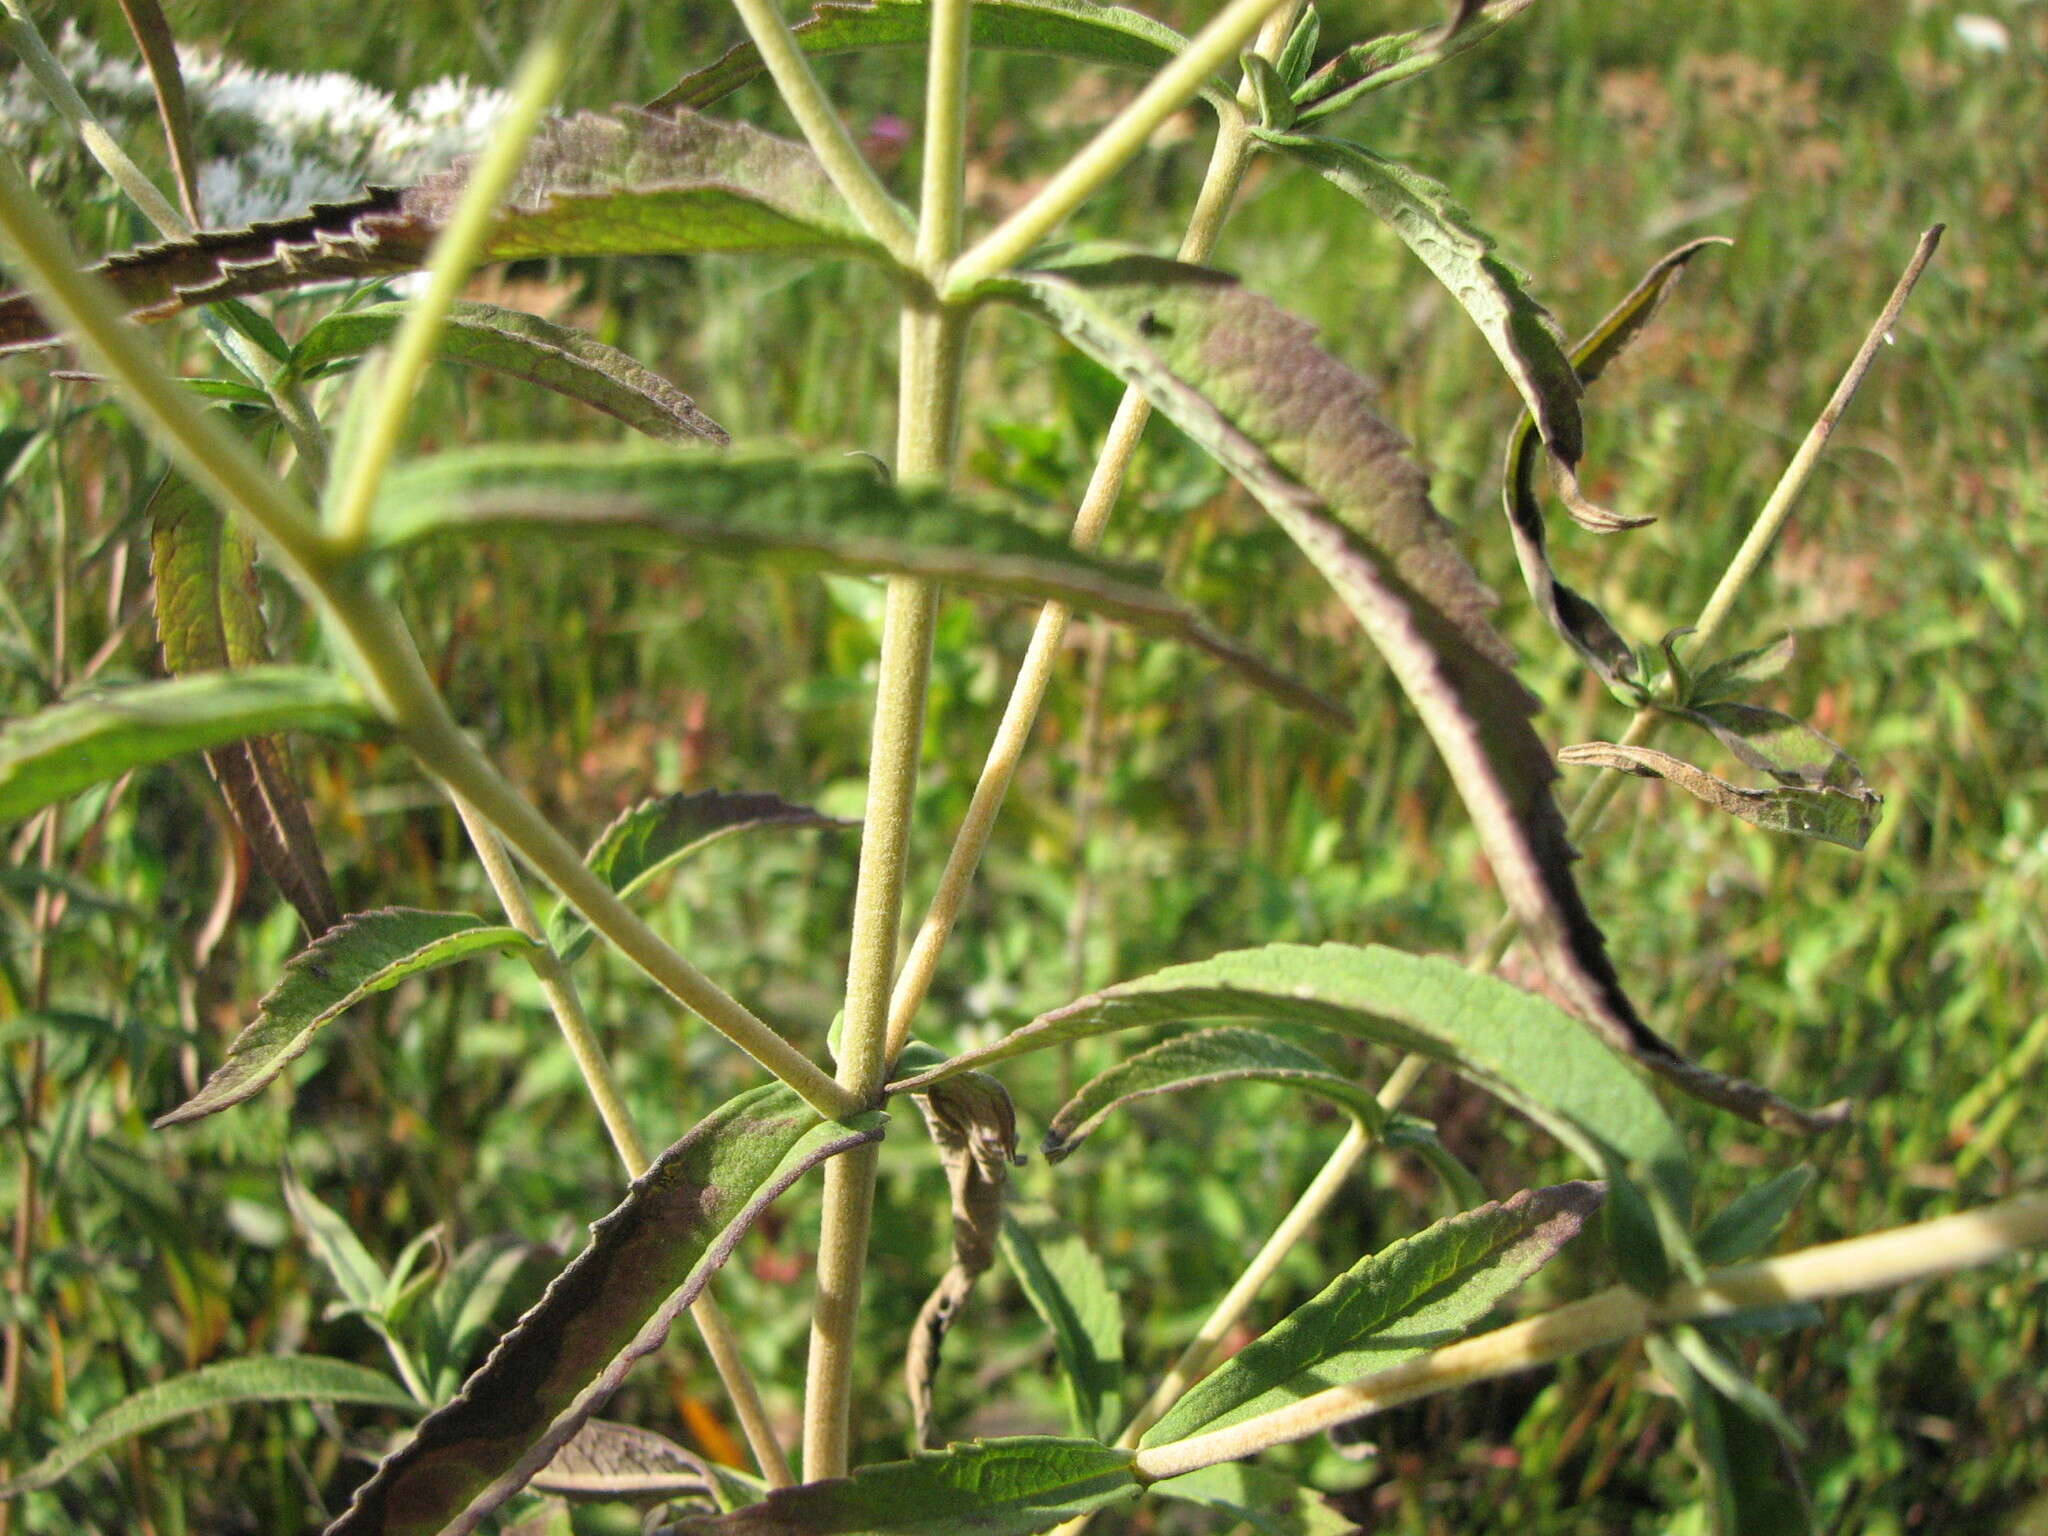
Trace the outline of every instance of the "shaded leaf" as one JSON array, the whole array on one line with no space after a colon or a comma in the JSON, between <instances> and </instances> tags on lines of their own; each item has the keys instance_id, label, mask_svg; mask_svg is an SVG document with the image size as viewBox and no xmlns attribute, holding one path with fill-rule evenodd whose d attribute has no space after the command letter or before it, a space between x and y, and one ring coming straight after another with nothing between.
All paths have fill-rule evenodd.
<instances>
[{"instance_id":1,"label":"shaded leaf","mask_svg":"<svg viewBox=\"0 0 2048 1536\"><path fill-rule=\"evenodd\" d=\"M938 1077L1067 1041L1128 1028L1214 1018L1254 1018L1316 1026L1428 1056L1450 1066L1524 1112L1603 1173L1617 1163L1640 1170L1675 1210L1684 1211L1691 1182L1690 1159L1649 1086L1552 1003L1491 975L1476 974L1443 957L1419 957L1382 947L1281 945L1228 953L1111 987L1047 1014L994 1043L892 1087L911 1091Z\"/></svg>"},{"instance_id":2,"label":"shaded leaf","mask_svg":"<svg viewBox=\"0 0 2048 1536\"><path fill-rule=\"evenodd\" d=\"M456 303L437 337L438 352L444 359L517 377L586 403L659 440L670 441L703 440L723 445L730 436L669 381L626 354L581 331L527 313L478 302ZM391 340L409 307L400 301L343 311L325 317L308 332L293 353L291 372L302 378L338 361L358 357Z\"/></svg>"},{"instance_id":3,"label":"shaded leaf","mask_svg":"<svg viewBox=\"0 0 2048 1536\"><path fill-rule=\"evenodd\" d=\"M1003 1252L1032 1306L1050 1330L1067 1389L1072 1417L1078 1431L1106 1441L1114 1436L1120 1411L1123 1367L1122 1311L1119 1299L1109 1285L1099 1259L1077 1235L1044 1243L1014 1218L1005 1217L1002 1235Z\"/></svg>"},{"instance_id":4,"label":"shaded leaf","mask_svg":"<svg viewBox=\"0 0 2048 1536\"><path fill-rule=\"evenodd\" d=\"M533 948L532 941L511 927L489 924L474 915L392 907L350 916L288 962L278 984L259 1004L256 1018L231 1042L225 1059L193 1098L154 1122L158 1128L198 1119L249 1099L307 1049L316 1033L366 996L389 989L408 977L479 953Z\"/></svg>"},{"instance_id":5,"label":"shaded leaf","mask_svg":"<svg viewBox=\"0 0 2048 1536\"><path fill-rule=\"evenodd\" d=\"M1114 1111L1140 1098L1233 1082L1262 1082L1293 1086L1336 1103L1372 1130L1381 1127L1387 1117L1371 1089L1335 1072L1320 1057L1267 1032L1229 1027L1193 1031L1172 1037L1111 1067L1083 1086L1053 1118L1041 1148L1049 1163L1061 1162Z\"/></svg>"},{"instance_id":6,"label":"shaded leaf","mask_svg":"<svg viewBox=\"0 0 2048 1536\"><path fill-rule=\"evenodd\" d=\"M1670 1383L1685 1408L1693 1445L1707 1480L1710 1523L1717 1536L1809 1536L1813 1529L1810 1502L1788 1451L1773 1428L1712 1388L1670 1340L1653 1334L1644 1340L1653 1367Z\"/></svg>"},{"instance_id":7,"label":"shaded leaf","mask_svg":"<svg viewBox=\"0 0 2048 1536\"><path fill-rule=\"evenodd\" d=\"M1686 707L1658 705L1663 712L1707 730L1748 767L1764 772L1782 784L1860 792L1868 788L1859 766L1833 741L1798 719L1774 710L1725 699Z\"/></svg>"},{"instance_id":8,"label":"shaded leaf","mask_svg":"<svg viewBox=\"0 0 2048 1536\"><path fill-rule=\"evenodd\" d=\"M1796 638L1789 632L1778 640L1728 657L1700 669L1682 695L1688 705L1709 704L1736 697L1759 683L1771 680L1783 674L1796 655Z\"/></svg>"},{"instance_id":9,"label":"shaded leaf","mask_svg":"<svg viewBox=\"0 0 2048 1536\"><path fill-rule=\"evenodd\" d=\"M377 1317L381 1314L387 1288L386 1270L368 1251L354 1231L340 1215L308 1190L288 1162L281 1181L286 1205L304 1233L314 1253L332 1277L347 1303L346 1310Z\"/></svg>"},{"instance_id":10,"label":"shaded leaf","mask_svg":"<svg viewBox=\"0 0 2048 1536\"><path fill-rule=\"evenodd\" d=\"M1761 1253L1775 1237L1785 1221L1817 1179L1813 1167L1801 1163L1741 1193L1701 1228L1696 1245L1701 1260L1711 1266L1718 1267L1743 1262Z\"/></svg>"},{"instance_id":11,"label":"shaded leaf","mask_svg":"<svg viewBox=\"0 0 2048 1536\"><path fill-rule=\"evenodd\" d=\"M165 665L173 674L237 669L270 662L251 538L187 481L173 473L161 482L149 501L155 618ZM341 913L306 809L281 744L273 737L255 737L208 751L205 759L255 860L299 914L309 937L317 938L340 921Z\"/></svg>"},{"instance_id":12,"label":"shaded leaf","mask_svg":"<svg viewBox=\"0 0 2048 1536\"><path fill-rule=\"evenodd\" d=\"M727 837L762 827L841 828L855 824L825 815L772 794L709 790L649 798L621 813L596 839L584 860L593 872L620 896L631 896L673 866ZM592 932L576 910L564 904L558 907L549 922L549 940L566 961L577 957L590 943Z\"/></svg>"},{"instance_id":13,"label":"shaded leaf","mask_svg":"<svg viewBox=\"0 0 2048 1536\"><path fill-rule=\"evenodd\" d=\"M591 1242L497 1346L455 1399L428 1417L413 1440L384 1460L329 1531L329 1536L470 1531L552 1458L615 1391L635 1362L659 1347L673 1322L694 1300L762 1210L809 1169L840 1151L878 1139L887 1116L873 1112L844 1123L821 1123L792 1090L773 1084L741 1095L712 1112L635 1181L622 1205L593 1226Z\"/></svg>"},{"instance_id":14,"label":"shaded leaf","mask_svg":"<svg viewBox=\"0 0 2048 1536\"><path fill-rule=\"evenodd\" d=\"M239 1359L212 1365L153 1385L113 1406L12 1481L0 1483L0 1500L54 1486L83 1462L114 1445L159 1426L211 1409L256 1402L312 1401L361 1404L408 1412L419 1412L419 1406L399 1383L380 1373L346 1361L322 1357L285 1355Z\"/></svg>"},{"instance_id":15,"label":"shaded leaf","mask_svg":"<svg viewBox=\"0 0 2048 1536\"><path fill-rule=\"evenodd\" d=\"M478 255L483 263L534 257L752 252L863 255L886 261L886 253L864 233L806 147L751 128L680 112L668 117L627 109L612 115L585 114L551 122L537 135ZM408 189L375 189L348 203L315 205L305 215L143 247L108 258L94 267L139 320L161 319L193 306L327 281L391 275L418 269L459 201L469 170L466 162ZM0 295L0 352L47 344L56 338L24 293Z\"/></svg>"},{"instance_id":16,"label":"shaded leaf","mask_svg":"<svg viewBox=\"0 0 2048 1536\"><path fill-rule=\"evenodd\" d=\"M1009 1167L1018 1160L1015 1113L1007 1090L994 1078L971 1071L938 1083L917 1100L928 1130L938 1150L948 1178L952 1232L952 1256L948 1269L921 1308L912 1328L905 1363L906 1386L913 1413L913 1436L918 1447L932 1442L932 1393L944 1340L979 1276L993 1265L1002 1222Z\"/></svg>"},{"instance_id":17,"label":"shaded leaf","mask_svg":"<svg viewBox=\"0 0 2048 1536\"><path fill-rule=\"evenodd\" d=\"M1225 1463L1151 1484L1147 1492L1218 1511L1248 1524L1259 1536L1340 1536L1360 1528L1350 1519L1336 1512L1316 1491L1273 1469L1241 1463Z\"/></svg>"},{"instance_id":18,"label":"shaded leaf","mask_svg":"<svg viewBox=\"0 0 2048 1536\"><path fill-rule=\"evenodd\" d=\"M631 446L502 446L444 454L403 466L387 478L375 532L386 548L449 533L529 534L557 543L575 539L657 551L694 550L815 570L912 575L1035 602L1054 599L1183 641L1235 668L1249 681L1284 702L1348 728L1349 713L1215 632L1194 612L1158 588L1155 572L1072 549L1065 541L930 485L879 482L868 466L839 457L821 460L770 452L712 454Z\"/></svg>"},{"instance_id":19,"label":"shaded leaf","mask_svg":"<svg viewBox=\"0 0 2048 1536\"><path fill-rule=\"evenodd\" d=\"M1079 0L977 0L969 14L971 44L976 48L1044 54L1154 72L1185 47L1186 38L1138 11ZM932 7L927 0L883 0L868 5L826 1L790 29L802 51L813 56L925 47L929 39ZM689 73L647 107L652 112L680 107L702 109L766 73L757 48L750 42L737 45L712 64Z\"/></svg>"},{"instance_id":20,"label":"shaded leaf","mask_svg":"<svg viewBox=\"0 0 2048 1536\"><path fill-rule=\"evenodd\" d=\"M704 1461L662 1435L631 1425L593 1418L584 1424L534 1477L529 1485L534 1491L583 1499L656 1501L693 1496L711 1497L711 1482Z\"/></svg>"},{"instance_id":21,"label":"shaded leaf","mask_svg":"<svg viewBox=\"0 0 2048 1536\"><path fill-rule=\"evenodd\" d=\"M942 1452L922 1452L910 1460L864 1466L851 1476L778 1490L759 1503L723 1516L681 1521L669 1528L678 1536L953 1536L970 1531L979 1536L1030 1536L1075 1516L1135 1499L1142 1489L1134 1474L1132 1453L1089 1441L1032 1436L956 1444Z\"/></svg>"},{"instance_id":22,"label":"shaded leaf","mask_svg":"<svg viewBox=\"0 0 2048 1536\"><path fill-rule=\"evenodd\" d=\"M1388 1116L1380 1134L1381 1143L1389 1149L1412 1151L1426 1162L1444 1183L1457 1208L1466 1208L1484 1203L1486 1194L1476 1175L1444 1146L1433 1123L1408 1114L1396 1113Z\"/></svg>"},{"instance_id":23,"label":"shaded leaf","mask_svg":"<svg viewBox=\"0 0 2048 1536\"><path fill-rule=\"evenodd\" d=\"M1531 1191L1447 1219L1366 1258L1190 1389L1140 1442L1147 1448L1239 1422L1326 1389L1423 1355L1462 1335L1574 1238L1601 1203L1601 1186L1580 1181Z\"/></svg>"},{"instance_id":24,"label":"shaded leaf","mask_svg":"<svg viewBox=\"0 0 2048 1536\"><path fill-rule=\"evenodd\" d=\"M1869 790L1851 791L1829 787L1811 788L1782 785L1768 789L1741 788L1674 756L1648 748L1594 741L1565 748L1558 753L1559 762L1606 768L1639 776L1666 779L1715 808L1763 828L1821 840L1858 850L1864 847L1882 812L1882 797Z\"/></svg>"},{"instance_id":25,"label":"shaded leaf","mask_svg":"<svg viewBox=\"0 0 2048 1536\"><path fill-rule=\"evenodd\" d=\"M127 771L256 736L297 730L352 739L375 734L381 722L351 684L337 675L309 668L276 665L87 691L34 714L8 720L0 729L0 820L10 820Z\"/></svg>"},{"instance_id":26,"label":"shaded leaf","mask_svg":"<svg viewBox=\"0 0 2048 1536\"><path fill-rule=\"evenodd\" d=\"M1430 732L1471 815L1494 877L1523 934L1569 1005L1605 1040L1702 1099L1774 1126L1810 1132L1835 1122L1690 1062L1648 1027L1627 997L1569 869L1575 856L1550 788L1557 771L1529 721L1537 704L1512 674L1512 654L1487 620L1494 600L1461 557L1399 435L1376 415L1367 384L1313 344L1311 329L1218 273L1146 257L1131 257L1024 275L1004 291L1036 307L1076 345L1135 386L1254 493L1332 585L1386 660Z\"/></svg>"},{"instance_id":27,"label":"shaded leaf","mask_svg":"<svg viewBox=\"0 0 2048 1536\"><path fill-rule=\"evenodd\" d=\"M1380 37L1350 46L1331 59L1295 89L1303 120L1320 119L1345 108L1367 93L1409 79L1471 49L1534 4L1536 0L1490 0L1480 5L1471 0L1459 0L1448 24Z\"/></svg>"},{"instance_id":28,"label":"shaded leaf","mask_svg":"<svg viewBox=\"0 0 2048 1536\"><path fill-rule=\"evenodd\" d=\"M1637 671L1628 645L1596 605L1557 579L1547 554L1547 533L1541 501L1534 484L1537 440L1536 419L1524 413L1509 436L1504 473L1503 500L1518 561L1528 589L1540 613L1610 687L1620 687ZM1581 385L1590 385L1647 326L1686 264L1708 246L1730 243L1718 236L1690 241L1659 260L1631 292L1572 350L1571 361Z\"/></svg>"}]
</instances>

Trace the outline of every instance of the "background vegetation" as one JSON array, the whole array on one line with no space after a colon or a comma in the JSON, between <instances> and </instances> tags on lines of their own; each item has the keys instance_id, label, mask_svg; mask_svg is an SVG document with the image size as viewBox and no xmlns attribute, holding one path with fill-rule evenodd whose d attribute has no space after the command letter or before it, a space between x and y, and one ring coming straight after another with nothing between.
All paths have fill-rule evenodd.
<instances>
[{"instance_id":1,"label":"background vegetation","mask_svg":"<svg viewBox=\"0 0 2048 1536\"><path fill-rule=\"evenodd\" d=\"M1680 238L1721 231L1738 243L1698 261L1656 329L1592 395L1591 493L1660 522L1616 539L1562 532L1560 561L1632 636L1656 636L1697 605L1927 223L1948 220L1950 237L1732 639L1801 638L1777 703L1845 743L1889 805L1864 855L1742 828L1657 785L1631 786L1590 848L1584 880L1637 997L1691 1053L1809 1100L1853 1096L1858 1117L1812 1152L1821 1177L1791 1234L1804 1243L1895 1224L2042 1184L2048 1147L2027 1107L2048 1049L2048 680L2026 635L2048 598L2048 332L2038 276L2048 265L2048 7L1990 8L2005 48L1928 0L1751 0L1673 8L1547 0L1490 46L1375 101L1356 135L1448 181L1577 332ZM293 913L255 880L224 934L211 919L233 846L196 762L78 798L47 841L15 833L0 891L2 1223L31 1237L0 1298L14 1352L1 1445L17 1462L154 1376L290 1342L377 1363L376 1334L349 1315L283 1207L282 1159L386 1261L419 1232L566 1246L616 1195L615 1163L527 972L486 960L372 1002L308 1054L299 1090L173 1133L146 1126L190 1093L300 937ZM926 1018L949 1049L1101 983L1250 941L1332 939L1464 951L1498 910L1427 741L1294 552L1194 450L1157 425L1108 547L1168 564L1178 591L1362 712L1363 729L1339 741L1252 698L1181 648L1082 626ZM456 712L566 826L588 835L641 795L709 786L772 790L841 814L857 811L881 595L866 583L523 552L428 555L411 618ZM1803 1426L1824 1529L1874 1534L2048 1529L2048 1353L2039 1258L1831 1308L1828 1324L1761 1344L1761 1374ZM1264 169L1218 259L1321 325L1335 352L1378 379L1504 607L1557 742L1613 735L1620 712L1527 612L1497 516L1497 458L1517 404L1472 329L1394 239L1306 173ZM1374 1420L1361 1447L1283 1452L1370 1530L1663 1532L1694 1492L1674 1404L1630 1390L1645 1369L1633 1348ZM586 325L670 374L731 430L885 453L894 338L876 274L747 258L499 269L494 295ZM1156 1373L1341 1134L1341 1123L1254 1089L1144 1113L1058 1170L1021 1169L1023 1198L1084 1232L1126 1298L1133 1384ZM0 381L0 704L19 714L94 667L103 681L155 672L141 507L157 462L117 411L27 362ZM655 911L696 961L778 1021L829 1019L841 977L854 841L810 832L729 842L677 876ZM276 1409L167 1431L13 1513L19 1530L295 1530L340 1452L312 1409ZM270 69L342 69L397 90L449 73L500 79L521 37L516 6L359 0L343 27L324 6L168 4L178 34ZM316 745L297 753L342 902L492 910L453 817L395 756ZM1116 396L1107 379L1011 317L982 320L970 476L1035 503L1062 530ZM912 877L936 875L1027 632L1026 612L960 599L944 608ZM916 1137L885 1146L859 1430L870 1450L903 1444L899 1347L946 1245L941 1173ZM668 1140L746 1080L738 1057L615 962L593 955L584 985L649 1139ZM1128 89L1116 77L1016 57L977 62L971 190L984 214L1010 206L1049 146L1075 144ZM1057 1425L1044 1331L1001 1270L962 1323L938 1407L952 1435ZM748 1241L724 1296L777 1410L794 1413L815 1190L797 1190ZM723 8L620 3L573 87L581 104L648 99L738 33ZM1382 1158L1275 1283L1268 1318L1433 1206L1428 1182ZM444 369L424 419L438 443L604 433L608 424L506 381ZM616 1412L736 1459L708 1367L681 1334ZM1549 1155L1444 1076L1412 1101L1502 1195ZM1194 119L1124 177L1103 221L1170 232L1201 171ZM1796 1154L1754 1128L1678 1100L1711 1204ZM911 56L825 66L833 90L886 161L921 65ZM1325 10L1325 46L1438 8L1350 3ZM110 249L141 236L100 185L61 189ZM1008 1075L1028 1124L1055 1101L1051 1059ZM75 7L111 53L129 48L114 4ZM270 607L285 651L313 634L280 585ZM349 1435L375 1448L377 1419L350 1412Z\"/></svg>"}]
</instances>

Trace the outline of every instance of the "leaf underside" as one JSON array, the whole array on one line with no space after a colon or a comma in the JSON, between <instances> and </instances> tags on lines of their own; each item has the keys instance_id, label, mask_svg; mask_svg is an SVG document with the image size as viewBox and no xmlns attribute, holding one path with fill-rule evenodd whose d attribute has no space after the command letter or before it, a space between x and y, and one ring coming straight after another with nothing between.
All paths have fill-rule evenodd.
<instances>
[{"instance_id":1,"label":"leaf underside","mask_svg":"<svg viewBox=\"0 0 2048 1536\"><path fill-rule=\"evenodd\" d=\"M712 1481L705 1462L666 1437L638 1426L592 1418L533 1476L530 1489L571 1499L656 1501L693 1496L711 1497Z\"/></svg>"},{"instance_id":2,"label":"leaf underside","mask_svg":"<svg viewBox=\"0 0 2048 1536\"><path fill-rule=\"evenodd\" d=\"M483 263L534 257L756 252L887 256L861 229L806 147L741 124L717 122L685 111L667 117L625 108L611 115L584 114L551 122L537 135L478 255ZM323 282L389 276L418 269L458 202L469 174L466 162L407 189L374 189L347 203L316 205L303 215L141 248L109 258L95 267L136 319L160 320L192 306ZM0 295L0 353L48 344L57 338L25 294Z\"/></svg>"},{"instance_id":3,"label":"leaf underside","mask_svg":"<svg viewBox=\"0 0 2048 1536\"><path fill-rule=\"evenodd\" d=\"M259 1003L255 1019L231 1042L226 1057L194 1097L155 1122L157 1129L202 1118L252 1098L306 1050L317 1033L363 998L392 988L408 977L479 953L533 949L532 941L512 927L489 924L474 915L392 907L359 914L343 920L288 962L277 986Z\"/></svg>"},{"instance_id":4,"label":"leaf underside","mask_svg":"<svg viewBox=\"0 0 2048 1536\"><path fill-rule=\"evenodd\" d=\"M1641 777L1666 779L1714 808L1765 829L1824 841L1860 851L1865 846L1881 815L1882 798L1868 789L1848 790L1826 786L1780 785L1765 789L1737 786L1682 759L1645 747L1596 742L1565 748L1558 754L1559 762L1612 769Z\"/></svg>"},{"instance_id":5,"label":"leaf underside","mask_svg":"<svg viewBox=\"0 0 2048 1536\"><path fill-rule=\"evenodd\" d=\"M382 1462L326 1536L424 1536L443 1531L463 1536L544 1467L616 1390L633 1364L657 1347L760 1213L807 1170L837 1153L878 1139L887 1117L875 1112L844 1123L822 1123L791 1090L774 1084L741 1095L715 1110L655 1162L618 1208L593 1226L590 1244L555 1280L451 1402L428 1417L413 1440Z\"/></svg>"},{"instance_id":6,"label":"leaf underside","mask_svg":"<svg viewBox=\"0 0 2048 1536\"><path fill-rule=\"evenodd\" d=\"M1026 274L1000 291L1046 317L1075 345L1136 387L1245 485L1324 575L1383 655L1437 745L1468 808L1493 873L1523 934L1572 1009L1605 1040L1694 1095L1753 1120L1808 1134L1838 1122L1840 1114L1809 1114L1759 1087L1698 1067L1648 1028L1627 996L1570 870L1575 857L1551 789L1557 771L1530 722L1537 703L1512 674L1513 655L1488 622L1494 600L1460 555L1402 438L1378 416L1367 383L1314 345L1312 329L1219 273L1149 257L1123 257Z\"/></svg>"},{"instance_id":7,"label":"leaf underside","mask_svg":"<svg viewBox=\"0 0 2048 1536\"><path fill-rule=\"evenodd\" d=\"M1004 596L1065 603L1186 643L1228 665L1262 691L1339 729L1351 726L1350 713L1214 630L1192 610L1158 587L1155 571L1080 551L1000 511L973 504L928 484L882 482L868 465L842 457L820 460L771 451L713 453L634 445L502 446L442 454L398 468L386 481L374 530L384 549L456 533L531 536L561 543L573 539L657 552L683 550L774 562L800 569L918 576Z\"/></svg>"}]
</instances>

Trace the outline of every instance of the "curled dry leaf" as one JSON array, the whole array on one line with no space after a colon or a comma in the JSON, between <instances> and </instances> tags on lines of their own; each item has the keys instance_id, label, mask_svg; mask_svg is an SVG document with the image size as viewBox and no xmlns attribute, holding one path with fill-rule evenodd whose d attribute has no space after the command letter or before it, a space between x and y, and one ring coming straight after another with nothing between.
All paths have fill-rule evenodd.
<instances>
[{"instance_id":1,"label":"curled dry leaf","mask_svg":"<svg viewBox=\"0 0 2048 1536\"><path fill-rule=\"evenodd\" d=\"M528 1485L532 1490L577 1499L659 1502L695 1496L711 1498L712 1482L704 1461L666 1437L647 1429L607 1420L593 1419L585 1423Z\"/></svg>"},{"instance_id":2,"label":"curled dry leaf","mask_svg":"<svg viewBox=\"0 0 2048 1536\"><path fill-rule=\"evenodd\" d=\"M1565 749L1558 754L1560 763L1608 768L1642 777L1664 778L1716 808L1763 828L1822 840L1858 850L1865 846L1881 815L1883 798L1871 790L1787 784L1768 789L1738 787L1683 760L1649 748L1594 741Z\"/></svg>"}]
</instances>

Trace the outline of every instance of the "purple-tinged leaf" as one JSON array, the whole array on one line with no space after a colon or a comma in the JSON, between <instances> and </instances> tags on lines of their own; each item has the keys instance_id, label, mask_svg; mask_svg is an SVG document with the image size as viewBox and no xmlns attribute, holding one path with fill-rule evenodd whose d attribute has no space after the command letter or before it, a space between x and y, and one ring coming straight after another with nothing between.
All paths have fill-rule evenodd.
<instances>
[{"instance_id":1,"label":"purple-tinged leaf","mask_svg":"<svg viewBox=\"0 0 2048 1536\"><path fill-rule=\"evenodd\" d=\"M1717 809L1765 829L1816 839L1857 850L1864 848L1882 813L1882 797L1861 785L1853 789L1785 783L1764 790L1737 786L1684 760L1650 748L1595 741L1566 748L1557 755L1561 763L1607 768L1641 777L1665 779Z\"/></svg>"},{"instance_id":2,"label":"purple-tinged leaf","mask_svg":"<svg viewBox=\"0 0 2048 1536\"><path fill-rule=\"evenodd\" d=\"M1462 1335L1574 1238L1602 1203L1601 1185L1577 1182L1535 1190L1446 1219L1363 1260L1188 1391L1140 1442L1147 1448L1239 1422L1360 1376L1415 1358Z\"/></svg>"},{"instance_id":3,"label":"purple-tinged leaf","mask_svg":"<svg viewBox=\"0 0 2048 1536\"><path fill-rule=\"evenodd\" d=\"M585 1423L528 1485L535 1491L577 1499L657 1502L693 1496L711 1499L712 1481L704 1461L666 1437L637 1426L593 1418Z\"/></svg>"},{"instance_id":4,"label":"purple-tinged leaf","mask_svg":"<svg viewBox=\"0 0 2048 1536\"><path fill-rule=\"evenodd\" d=\"M413 1440L384 1460L326 1536L463 1536L528 1482L612 1395L636 1362L657 1348L764 1208L808 1170L837 1153L878 1140L887 1116L871 1112L844 1123L822 1122L790 1089L774 1084L742 1094L711 1113L636 1180L622 1205L593 1226L591 1242L496 1348L455 1399L425 1419Z\"/></svg>"}]
</instances>

